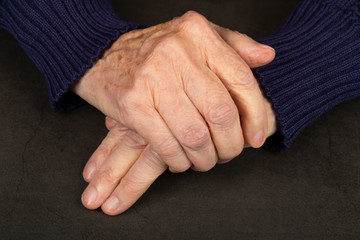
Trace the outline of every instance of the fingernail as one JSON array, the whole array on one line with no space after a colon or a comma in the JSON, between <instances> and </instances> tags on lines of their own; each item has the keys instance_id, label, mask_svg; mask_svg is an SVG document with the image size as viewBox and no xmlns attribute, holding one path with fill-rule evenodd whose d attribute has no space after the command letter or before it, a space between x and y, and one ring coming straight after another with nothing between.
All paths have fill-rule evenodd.
<instances>
[{"instance_id":1,"label":"fingernail","mask_svg":"<svg viewBox=\"0 0 360 240\"><path fill-rule=\"evenodd\" d=\"M112 196L105 202L104 206L106 209L110 211L114 211L118 209L120 205L120 203L117 197L113 196Z\"/></svg>"},{"instance_id":2,"label":"fingernail","mask_svg":"<svg viewBox=\"0 0 360 240\"><path fill-rule=\"evenodd\" d=\"M93 187L91 187L87 189L84 194L83 197L85 201L88 206L92 205L96 200L97 196L97 192L95 188Z\"/></svg>"},{"instance_id":3,"label":"fingernail","mask_svg":"<svg viewBox=\"0 0 360 240\"><path fill-rule=\"evenodd\" d=\"M264 136L264 132L262 130L257 133L255 135L253 139L255 143L261 144L263 141Z\"/></svg>"},{"instance_id":4,"label":"fingernail","mask_svg":"<svg viewBox=\"0 0 360 240\"><path fill-rule=\"evenodd\" d=\"M275 49L267 45L261 44L263 49L265 49L275 51Z\"/></svg>"},{"instance_id":5,"label":"fingernail","mask_svg":"<svg viewBox=\"0 0 360 240\"><path fill-rule=\"evenodd\" d=\"M94 176L96 167L95 164L91 163L87 166L87 177L86 175L87 180L91 180L93 177Z\"/></svg>"}]
</instances>

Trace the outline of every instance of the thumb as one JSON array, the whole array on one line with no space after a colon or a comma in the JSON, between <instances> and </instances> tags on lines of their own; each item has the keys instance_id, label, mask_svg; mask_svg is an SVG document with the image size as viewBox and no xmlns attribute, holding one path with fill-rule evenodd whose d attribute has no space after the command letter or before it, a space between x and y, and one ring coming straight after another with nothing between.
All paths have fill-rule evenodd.
<instances>
[{"instance_id":1,"label":"thumb","mask_svg":"<svg viewBox=\"0 0 360 240\"><path fill-rule=\"evenodd\" d=\"M232 47L249 66L250 68L254 68L263 66L271 62L275 57L275 50L269 46L259 43L254 40L246 35L238 32L223 28L217 25L213 24L215 29L223 40Z\"/></svg>"}]
</instances>

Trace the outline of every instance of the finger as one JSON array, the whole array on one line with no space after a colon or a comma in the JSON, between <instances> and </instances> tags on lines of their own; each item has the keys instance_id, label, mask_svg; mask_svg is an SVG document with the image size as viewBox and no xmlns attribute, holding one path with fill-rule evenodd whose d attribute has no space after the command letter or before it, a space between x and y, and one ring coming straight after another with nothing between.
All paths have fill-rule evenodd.
<instances>
[{"instance_id":1,"label":"finger","mask_svg":"<svg viewBox=\"0 0 360 240\"><path fill-rule=\"evenodd\" d=\"M83 172L83 177L86 182L90 182L100 167L106 159L110 156L113 151L113 150L118 144L120 142L124 135L128 130L123 128L119 125L117 125L112 128L99 146L96 150L92 155L85 166Z\"/></svg>"},{"instance_id":2,"label":"finger","mask_svg":"<svg viewBox=\"0 0 360 240\"><path fill-rule=\"evenodd\" d=\"M275 50L271 47L257 42L248 36L232 30L223 28L217 25L213 24L215 29L225 42L231 46L249 66L251 68L256 68L267 64L271 62L275 57Z\"/></svg>"},{"instance_id":3,"label":"finger","mask_svg":"<svg viewBox=\"0 0 360 240\"><path fill-rule=\"evenodd\" d=\"M241 117L241 124L244 134L245 139L252 147L257 148L263 145L266 137L267 129L267 116L264 99L261 89L251 70L238 54L230 47L226 43L222 44L218 44L215 48L207 50L206 54L209 67L221 80L232 96L235 102Z\"/></svg>"},{"instance_id":4,"label":"finger","mask_svg":"<svg viewBox=\"0 0 360 240\"><path fill-rule=\"evenodd\" d=\"M157 111L154 106L141 105L136 109L137 113L132 114L130 117L134 117L137 116L136 119L129 119L128 124L133 129L137 132L141 133L141 135L150 145L155 152L157 152L166 165L171 166L173 172L183 172L191 167L191 163L183 149L166 124L163 119ZM137 120L141 118L141 121Z\"/></svg>"},{"instance_id":5,"label":"finger","mask_svg":"<svg viewBox=\"0 0 360 240\"><path fill-rule=\"evenodd\" d=\"M111 195L102 206L102 210L109 215L116 215L121 213L125 211L135 203L143 194L158 177L165 171L167 167L160 158L148 145L142 153L138 160L134 164L131 168L122 179L120 183Z\"/></svg>"},{"instance_id":6,"label":"finger","mask_svg":"<svg viewBox=\"0 0 360 240\"><path fill-rule=\"evenodd\" d=\"M157 108L160 114L176 138L183 148L188 158L198 171L208 171L216 165L217 159L217 154L211 138L209 130L203 118L185 93L181 86L177 86L171 89L168 85L166 89L159 89L160 92L166 92L166 94L162 94L161 99ZM171 171L173 166L169 165Z\"/></svg>"},{"instance_id":7,"label":"finger","mask_svg":"<svg viewBox=\"0 0 360 240\"><path fill-rule=\"evenodd\" d=\"M265 99L265 106L267 111L268 127L268 131L267 136L271 136L272 135L276 132L278 127L276 121L276 114L273 108L272 107L271 102L267 99Z\"/></svg>"},{"instance_id":8,"label":"finger","mask_svg":"<svg viewBox=\"0 0 360 240\"><path fill-rule=\"evenodd\" d=\"M141 153L144 149L147 143L139 135L132 131L128 131L111 155L108 157L96 174L88 186L85 190L82 196L82 201L84 206L90 209L95 209L101 206L118 184L120 180L139 157Z\"/></svg>"},{"instance_id":9,"label":"finger","mask_svg":"<svg viewBox=\"0 0 360 240\"><path fill-rule=\"evenodd\" d=\"M105 124L106 128L110 131L116 124L120 124L118 122L109 117L106 117L105 120Z\"/></svg>"},{"instance_id":10,"label":"finger","mask_svg":"<svg viewBox=\"0 0 360 240\"><path fill-rule=\"evenodd\" d=\"M191 69L191 74L184 75L188 77L184 79L184 88L187 94L208 124L212 139L216 149L219 158L219 162L228 161L232 159L241 153L244 143L243 136L240 124L239 114L235 105L229 93L222 83L213 72L206 67L200 70L197 66Z\"/></svg>"}]
</instances>

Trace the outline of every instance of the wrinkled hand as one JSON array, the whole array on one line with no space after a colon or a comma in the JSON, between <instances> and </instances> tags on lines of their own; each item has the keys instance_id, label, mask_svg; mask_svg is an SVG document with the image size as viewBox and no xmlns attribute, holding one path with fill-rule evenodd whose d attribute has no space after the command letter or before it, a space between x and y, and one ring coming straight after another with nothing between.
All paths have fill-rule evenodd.
<instances>
[{"instance_id":1,"label":"wrinkled hand","mask_svg":"<svg viewBox=\"0 0 360 240\"><path fill-rule=\"evenodd\" d=\"M123 212L133 205L148 188L167 168L157 154L151 151L149 146L141 136L123 126L107 116L105 124L109 132L105 139L91 157L85 167L83 173L84 179L97 189L106 189L108 194L100 197L98 204L102 206L102 210L109 215L116 215ZM270 102L265 99L266 103L266 110L268 121L268 131L267 136L271 136L276 131L276 127L275 113L272 108ZM82 199L86 207L88 191L83 195ZM122 171L124 175L118 176L113 171Z\"/></svg>"},{"instance_id":2,"label":"wrinkled hand","mask_svg":"<svg viewBox=\"0 0 360 240\"><path fill-rule=\"evenodd\" d=\"M257 43L244 35L221 28L209 22L202 16L194 12L190 12L177 19L143 30L138 30L122 35L102 57L73 88L76 93L103 112L117 121L120 127L117 137L123 136L139 145L137 152L123 160L124 164L134 163L133 167L140 164L145 164L153 169L152 162L161 163L157 173L143 182L143 188L148 187L150 180L159 175L168 166L172 172L182 172L191 167L200 171L206 171L212 168L216 163L229 161L242 151L244 139L253 147L261 147L269 130L265 104L260 88L250 69L270 62L274 56L274 50ZM98 173L94 180L90 183L83 196L84 205L91 209L99 207L106 199L123 176L131 174L131 170L126 174L126 167L121 166ZM119 186L123 184L127 192L132 192L131 186L128 182L135 181L137 174L133 174L133 179L124 177ZM130 206L133 200L120 199L123 206Z\"/></svg>"}]
</instances>

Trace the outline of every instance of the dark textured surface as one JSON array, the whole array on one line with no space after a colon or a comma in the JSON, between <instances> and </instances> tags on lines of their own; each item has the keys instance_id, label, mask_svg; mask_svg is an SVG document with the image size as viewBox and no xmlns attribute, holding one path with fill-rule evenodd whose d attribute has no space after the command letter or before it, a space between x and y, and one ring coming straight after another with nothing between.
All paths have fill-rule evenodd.
<instances>
[{"instance_id":1,"label":"dark textured surface","mask_svg":"<svg viewBox=\"0 0 360 240\"><path fill-rule=\"evenodd\" d=\"M82 169L87 160L106 133L103 116L89 105L67 114L58 114L51 112L47 98L47 91L41 75L10 35L1 31L0 36L0 209L0 239L303 239L360 239L360 99L341 104L317 120L302 132L289 151L281 155L276 155L260 150L248 150L228 164L219 166L207 173L187 172L183 174L164 174L132 208L120 216L108 217L99 210L90 212L81 206L80 196L86 185L81 176ZM269 35L277 29L300 0L277 0L199 1L159 1L132 1L123 6L118 1L114 1L117 11L127 20L156 24L181 14L190 9L197 10L216 23L258 37Z\"/></svg>"}]
</instances>

